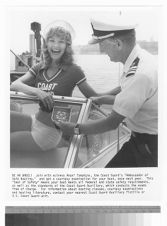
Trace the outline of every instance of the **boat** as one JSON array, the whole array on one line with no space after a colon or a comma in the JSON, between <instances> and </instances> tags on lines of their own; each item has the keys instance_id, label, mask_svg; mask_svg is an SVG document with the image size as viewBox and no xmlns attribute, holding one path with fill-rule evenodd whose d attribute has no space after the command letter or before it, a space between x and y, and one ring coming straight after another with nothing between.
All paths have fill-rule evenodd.
<instances>
[{"instance_id":1,"label":"boat","mask_svg":"<svg viewBox=\"0 0 167 226\"><path fill-rule=\"evenodd\" d=\"M123 124L121 124L118 129L115 130L93 135L77 135L69 136L63 135L58 145L54 150L50 151L32 152L31 150L28 152L23 152L25 151L11 153L10 158L11 156L10 163L11 168L104 168L107 163L113 158L123 144L125 142L129 139L130 135L129 129ZM90 99L75 97L53 96L54 102L54 106L61 106L58 117L63 115L67 112L67 108L70 109L70 117L68 117L68 121L75 123L82 123L107 117L109 113L104 109L95 105ZM33 115L38 111L39 107L39 101L36 97L27 95L22 93L11 91L10 95L11 101L11 110L17 111L28 114Z\"/></svg>"}]
</instances>

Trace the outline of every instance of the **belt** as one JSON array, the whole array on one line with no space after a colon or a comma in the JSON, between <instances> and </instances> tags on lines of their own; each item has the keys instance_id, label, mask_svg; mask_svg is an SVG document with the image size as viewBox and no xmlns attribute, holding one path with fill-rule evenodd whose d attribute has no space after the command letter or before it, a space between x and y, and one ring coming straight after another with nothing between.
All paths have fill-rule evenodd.
<instances>
[{"instance_id":1,"label":"belt","mask_svg":"<svg viewBox=\"0 0 167 226\"><path fill-rule=\"evenodd\" d=\"M154 134L140 133L134 132L132 130L132 135L131 133L132 138L136 141L136 143L140 145L141 144L143 144L147 146L152 149L153 146L153 148L158 145L158 135L156 134Z\"/></svg>"},{"instance_id":2,"label":"belt","mask_svg":"<svg viewBox=\"0 0 167 226\"><path fill-rule=\"evenodd\" d=\"M138 138L136 137L141 138L145 138L143 139L147 138L150 139L154 139L158 137L158 135L157 134L153 134L141 133L135 132L133 130L131 134L132 136Z\"/></svg>"}]
</instances>

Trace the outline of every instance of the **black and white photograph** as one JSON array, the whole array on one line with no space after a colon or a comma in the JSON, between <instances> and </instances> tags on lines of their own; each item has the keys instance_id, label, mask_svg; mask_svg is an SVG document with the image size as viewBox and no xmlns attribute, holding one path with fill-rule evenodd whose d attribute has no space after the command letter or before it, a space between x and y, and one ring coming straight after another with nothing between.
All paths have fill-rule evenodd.
<instances>
[{"instance_id":1,"label":"black and white photograph","mask_svg":"<svg viewBox=\"0 0 167 226\"><path fill-rule=\"evenodd\" d=\"M161 29L159 25L161 11L160 7L113 7L108 7L42 7L16 7L9 9L10 65L10 168L123 168L158 167L158 58Z\"/></svg>"},{"instance_id":2,"label":"black and white photograph","mask_svg":"<svg viewBox=\"0 0 167 226\"><path fill-rule=\"evenodd\" d=\"M46 1L15 1L7 0L2 3L0 16L1 28L1 87L0 91L1 107L0 113L1 127L1 188L0 222L2 226L66 226L70 225L77 226L164 226L167 220L166 167L166 141L165 137L166 123L166 49L166 4L161 1L139 1L135 3L128 1L98 1L94 2L85 0L74 3L73 0L66 4L64 0L60 2L50 0Z\"/></svg>"}]
</instances>

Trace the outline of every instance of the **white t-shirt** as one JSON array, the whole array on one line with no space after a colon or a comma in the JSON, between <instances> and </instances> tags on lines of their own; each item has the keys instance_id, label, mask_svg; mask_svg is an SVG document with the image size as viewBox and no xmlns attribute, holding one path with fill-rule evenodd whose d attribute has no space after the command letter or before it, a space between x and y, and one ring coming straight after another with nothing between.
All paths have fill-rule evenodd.
<instances>
[{"instance_id":1,"label":"white t-shirt","mask_svg":"<svg viewBox=\"0 0 167 226\"><path fill-rule=\"evenodd\" d=\"M142 49L137 45L136 45L132 51L124 65L123 74L121 78L121 86L122 90L116 97L114 105L113 110L122 115L126 117L126 122L129 129L135 132L153 134L158 134L158 82L157 61L156 56L154 56Z\"/></svg>"}]
</instances>

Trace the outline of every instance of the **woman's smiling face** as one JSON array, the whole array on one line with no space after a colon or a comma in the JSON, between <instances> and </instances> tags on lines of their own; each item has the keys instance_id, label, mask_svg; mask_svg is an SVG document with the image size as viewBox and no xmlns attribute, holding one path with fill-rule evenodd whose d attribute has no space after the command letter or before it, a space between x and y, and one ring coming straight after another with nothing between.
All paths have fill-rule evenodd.
<instances>
[{"instance_id":1,"label":"woman's smiling face","mask_svg":"<svg viewBox=\"0 0 167 226\"><path fill-rule=\"evenodd\" d=\"M63 55L65 51L66 47L66 40L61 37L60 37L56 35L55 35L52 37L48 38L47 44L47 48L51 58L54 61L59 61Z\"/></svg>"}]
</instances>

